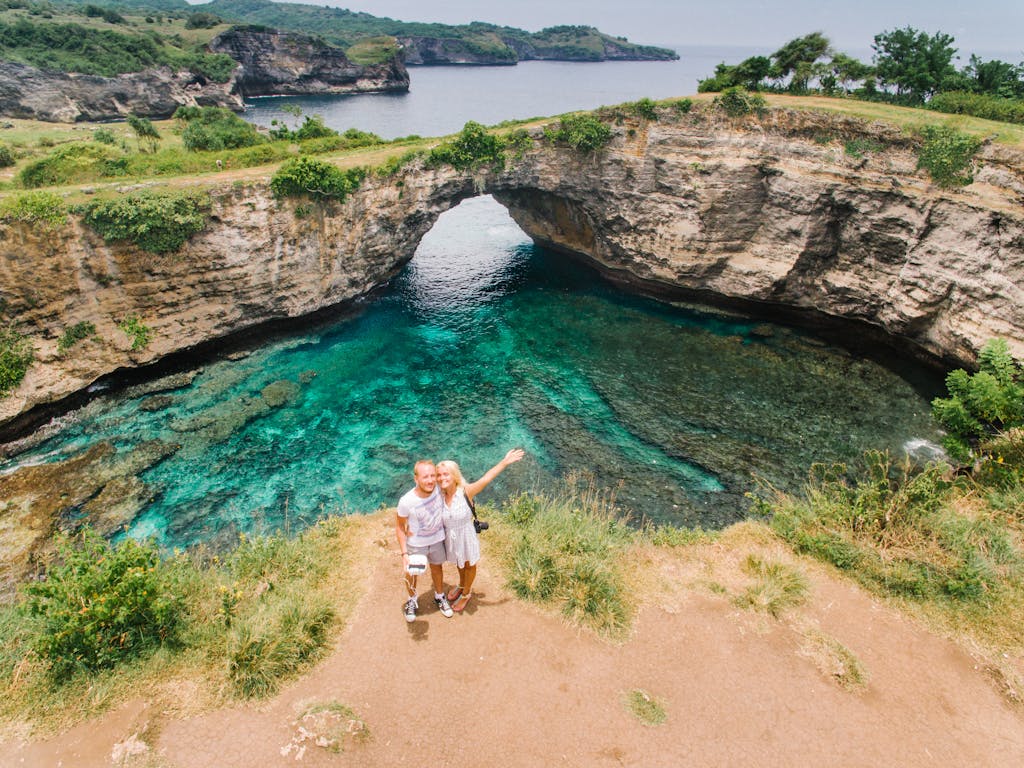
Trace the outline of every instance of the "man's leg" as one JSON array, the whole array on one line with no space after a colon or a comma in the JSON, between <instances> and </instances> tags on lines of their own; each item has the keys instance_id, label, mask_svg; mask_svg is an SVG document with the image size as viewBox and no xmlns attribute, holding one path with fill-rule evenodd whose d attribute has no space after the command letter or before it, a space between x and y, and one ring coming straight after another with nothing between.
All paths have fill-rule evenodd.
<instances>
[{"instance_id":1,"label":"man's leg","mask_svg":"<svg viewBox=\"0 0 1024 768\"><path fill-rule=\"evenodd\" d=\"M443 564L431 564L430 566L431 577L435 595L440 594L444 591L443 570Z\"/></svg>"}]
</instances>

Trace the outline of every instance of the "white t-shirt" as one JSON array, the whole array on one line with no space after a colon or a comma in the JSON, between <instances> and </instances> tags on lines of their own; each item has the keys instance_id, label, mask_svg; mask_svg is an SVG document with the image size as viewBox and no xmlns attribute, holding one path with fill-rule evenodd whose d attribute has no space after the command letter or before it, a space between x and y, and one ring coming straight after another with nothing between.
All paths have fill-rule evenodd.
<instances>
[{"instance_id":1,"label":"white t-shirt","mask_svg":"<svg viewBox=\"0 0 1024 768\"><path fill-rule=\"evenodd\" d=\"M417 495L415 488L403 495L398 504L397 513L399 517L408 518L409 537L408 544L412 546L424 546L443 541L445 536L443 524L443 498L438 487L436 486L430 496L423 498Z\"/></svg>"}]
</instances>

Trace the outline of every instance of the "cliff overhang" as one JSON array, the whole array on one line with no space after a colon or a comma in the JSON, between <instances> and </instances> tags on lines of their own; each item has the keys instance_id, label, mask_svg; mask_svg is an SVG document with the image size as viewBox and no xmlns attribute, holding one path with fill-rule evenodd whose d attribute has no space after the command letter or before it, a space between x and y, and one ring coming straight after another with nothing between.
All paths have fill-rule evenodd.
<instances>
[{"instance_id":1,"label":"cliff overhang","mask_svg":"<svg viewBox=\"0 0 1024 768\"><path fill-rule=\"evenodd\" d=\"M439 215L466 198L488 192L505 205L525 232L541 245L587 260L621 282L668 295L693 297L862 337L867 335L939 364L970 365L989 337L1007 338L1015 355L1024 356L1024 162L1018 152L991 143L982 149L973 185L960 190L938 189L918 167L912 139L892 127L810 112L774 110L764 116L734 120L707 109L684 115L663 107L656 122L619 114L609 145L588 154L550 141L538 127L524 153L505 168L484 167L463 171L413 160L391 175L372 174L344 201L275 200L266 182L213 184L211 222L175 255L151 255L126 242L107 243L75 217L53 232L14 222L0 226L0 283L7 310L36 347L35 361L19 388L0 402L0 422L10 434L30 428L47 407L120 370L135 369L238 333L342 305L385 283L402 268ZM127 316L139 317L154 332L150 345L136 350L118 324ZM92 322L98 334L64 354L56 342L67 327ZM848 137L870 138L879 149L858 158L843 149Z\"/></svg>"}]
</instances>

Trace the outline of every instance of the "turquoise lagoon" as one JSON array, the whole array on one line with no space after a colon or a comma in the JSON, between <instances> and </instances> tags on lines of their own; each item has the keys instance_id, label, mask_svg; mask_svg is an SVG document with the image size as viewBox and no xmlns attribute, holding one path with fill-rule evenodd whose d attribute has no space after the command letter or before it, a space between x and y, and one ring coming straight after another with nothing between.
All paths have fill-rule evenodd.
<instances>
[{"instance_id":1,"label":"turquoise lagoon","mask_svg":"<svg viewBox=\"0 0 1024 768\"><path fill-rule=\"evenodd\" d=\"M514 491L555 489L566 475L582 473L611 492L634 518L681 525L719 526L743 517L749 505L744 496L759 479L787 489L797 489L813 461L853 461L865 448L926 448L938 439L927 405L936 377L911 371L920 381L793 329L712 310L664 303L620 292L586 267L533 245L498 203L485 196L467 201L438 220L407 267L379 296L304 331L275 336L240 358L207 362L190 383L160 395L109 392L64 419L55 436L7 462L6 470L22 463L60 460L104 440L126 453L151 440L182 446L141 473L150 501L127 528L130 536L153 536L166 547L233 541L238 533L302 528L324 515L364 512L391 505L410 484L414 460L455 458L470 477L478 476L514 446L524 447L529 457L503 474L484 500L496 503Z\"/></svg>"}]
</instances>

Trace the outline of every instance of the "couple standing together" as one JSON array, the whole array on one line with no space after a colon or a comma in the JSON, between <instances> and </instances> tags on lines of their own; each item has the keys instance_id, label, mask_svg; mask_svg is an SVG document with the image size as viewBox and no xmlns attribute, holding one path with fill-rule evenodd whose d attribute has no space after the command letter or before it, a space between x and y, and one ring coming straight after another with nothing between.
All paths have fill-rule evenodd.
<instances>
[{"instance_id":1,"label":"couple standing together","mask_svg":"<svg viewBox=\"0 0 1024 768\"><path fill-rule=\"evenodd\" d=\"M472 503L474 497L507 467L523 458L523 449L511 449L502 460L472 484L465 481L455 461L443 461L436 464L427 460L418 461L414 467L415 487L402 496L398 504L396 518L396 535L403 562L403 570L408 598L403 610L407 622L415 621L418 605L417 576L410 573L409 555L424 555L428 561L436 606L445 618L464 610L470 600L480 554L479 539L473 523ZM444 590L443 565L447 561L456 564L459 575L459 585L446 594Z\"/></svg>"}]
</instances>

